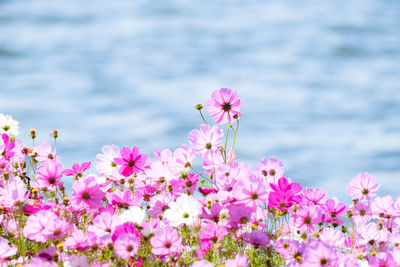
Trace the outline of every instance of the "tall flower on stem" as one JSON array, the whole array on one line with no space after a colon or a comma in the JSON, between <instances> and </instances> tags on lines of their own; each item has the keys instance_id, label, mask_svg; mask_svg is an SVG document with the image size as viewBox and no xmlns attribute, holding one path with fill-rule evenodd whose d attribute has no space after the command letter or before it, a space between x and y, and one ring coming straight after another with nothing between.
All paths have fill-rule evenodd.
<instances>
[{"instance_id":1,"label":"tall flower on stem","mask_svg":"<svg viewBox=\"0 0 400 267\"><path fill-rule=\"evenodd\" d=\"M120 152L121 154L121 158L115 158L114 161L117 165L121 165L119 172L126 177L138 172L139 171L144 171L144 167L146 163L147 155L143 154L139 154L139 148L135 146L131 151L128 147L124 147Z\"/></svg>"},{"instance_id":2,"label":"tall flower on stem","mask_svg":"<svg viewBox=\"0 0 400 267\"><path fill-rule=\"evenodd\" d=\"M348 191L349 195L353 197L354 199L358 199L362 201L365 200L370 200L372 196L373 197L376 196L376 192L379 188L381 184L376 184L376 178L372 175L368 173L360 173L349 183L348 187Z\"/></svg>"},{"instance_id":3,"label":"tall flower on stem","mask_svg":"<svg viewBox=\"0 0 400 267\"><path fill-rule=\"evenodd\" d=\"M208 100L206 104L206 108L211 117L219 124L224 124L228 122L230 123L241 116L240 111L241 105L241 101L238 97L236 91L231 89L226 88L222 88L219 90L215 90L212 94Z\"/></svg>"}]
</instances>

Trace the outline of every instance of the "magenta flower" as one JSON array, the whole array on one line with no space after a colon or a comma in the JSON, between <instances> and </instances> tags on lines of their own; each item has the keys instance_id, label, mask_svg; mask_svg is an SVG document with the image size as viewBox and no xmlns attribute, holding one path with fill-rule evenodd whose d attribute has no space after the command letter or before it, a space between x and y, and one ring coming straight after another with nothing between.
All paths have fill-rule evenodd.
<instances>
[{"instance_id":1,"label":"magenta flower","mask_svg":"<svg viewBox=\"0 0 400 267\"><path fill-rule=\"evenodd\" d=\"M206 104L206 108L211 117L219 124L224 124L228 122L230 123L232 122L241 116L240 111L241 105L241 101L238 97L236 91L231 89L226 88L222 88L219 90L215 90L211 96L208 100Z\"/></svg>"},{"instance_id":2,"label":"magenta flower","mask_svg":"<svg viewBox=\"0 0 400 267\"><path fill-rule=\"evenodd\" d=\"M376 184L376 179L373 175L366 173L360 173L349 183L348 187L348 191L349 195L353 197L353 199L357 199L362 201L365 200L370 200L372 196L373 197L376 196L376 192L379 188L381 184Z\"/></svg>"},{"instance_id":3,"label":"magenta flower","mask_svg":"<svg viewBox=\"0 0 400 267\"><path fill-rule=\"evenodd\" d=\"M68 169L64 170L64 175L70 176L74 176L76 180L83 176L84 171L88 170L90 168L91 162L83 162L80 166L78 163L74 163L72 169Z\"/></svg>"},{"instance_id":4,"label":"magenta flower","mask_svg":"<svg viewBox=\"0 0 400 267\"><path fill-rule=\"evenodd\" d=\"M128 147L124 147L120 152L121 154L121 158L115 158L114 160L115 164L120 165L119 172L126 177L130 176L134 173L138 173L140 171L144 171L144 168L146 164L147 155L143 154L139 154L139 148L135 146L131 151Z\"/></svg>"},{"instance_id":5,"label":"magenta flower","mask_svg":"<svg viewBox=\"0 0 400 267\"><path fill-rule=\"evenodd\" d=\"M182 240L179 236L177 231L173 228L169 227L166 228L155 232L155 235L150 239L150 243L152 246L152 253L156 255L170 255L177 252L177 251L181 249L182 245Z\"/></svg>"},{"instance_id":6,"label":"magenta flower","mask_svg":"<svg viewBox=\"0 0 400 267\"><path fill-rule=\"evenodd\" d=\"M47 188L52 190L55 186L61 186L64 184L60 181L63 173L63 165L60 163L53 160L46 160L38 169L37 173L36 174L36 181L39 187L42 188Z\"/></svg>"},{"instance_id":7,"label":"magenta flower","mask_svg":"<svg viewBox=\"0 0 400 267\"><path fill-rule=\"evenodd\" d=\"M195 129L190 132L188 136L189 142L198 154L203 157L210 151L216 151L221 145L221 140L225 132L217 126L212 127L205 124L200 125L200 130Z\"/></svg>"},{"instance_id":8,"label":"magenta flower","mask_svg":"<svg viewBox=\"0 0 400 267\"><path fill-rule=\"evenodd\" d=\"M231 206L229 210L231 222L234 224L247 224L251 219L251 212L248 208L241 206Z\"/></svg>"},{"instance_id":9,"label":"magenta flower","mask_svg":"<svg viewBox=\"0 0 400 267\"><path fill-rule=\"evenodd\" d=\"M93 176L90 176L85 179L81 180L75 181L72 188L72 196L71 203L74 209L81 210L94 210L101 207L101 203L104 196L103 192Z\"/></svg>"},{"instance_id":10,"label":"magenta flower","mask_svg":"<svg viewBox=\"0 0 400 267\"><path fill-rule=\"evenodd\" d=\"M136 235L130 234L124 234L122 235L121 235L115 240L114 245L114 251L117 256L122 258L124 259L128 259L133 256L137 254L140 244L139 239Z\"/></svg>"},{"instance_id":11,"label":"magenta flower","mask_svg":"<svg viewBox=\"0 0 400 267\"><path fill-rule=\"evenodd\" d=\"M2 134L3 145L0 145L0 151L3 158L4 159L9 159L13 157L15 153L14 151L15 145L15 140L14 140L10 142L9 136L8 135L4 133L5 134Z\"/></svg>"},{"instance_id":12,"label":"magenta flower","mask_svg":"<svg viewBox=\"0 0 400 267\"><path fill-rule=\"evenodd\" d=\"M337 256L335 251L332 247L325 243L320 241L312 241L307 247L304 252L304 256L303 265L306 266L313 267L317 267L321 266L325 267L329 266L334 267L338 266L338 256Z\"/></svg>"},{"instance_id":13,"label":"magenta flower","mask_svg":"<svg viewBox=\"0 0 400 267\"><path fill-rule=\"evenodd\" d=\"M117 226L114 231L112 235L112 240L114 241L118 239L120 235L128 234L137 236L139 238L140 235L133 222L126 222L122 224Z\"/></svg>"},{"instance_id":14,"label":"magenta flower","mask_svg":"<svg viewBox=\"0 0 400 267\"><path fill-rule=\"evenodd\" d=\"M268 200L269 200L268 207L275 207L280 210L285 210L289 208L293 205L301 202L301 196L295 194L300 192L302 188L300 184L296 183L290 183L284 176L278 180L278 185L270 183L270 186L273 190L273 192L270 192Z\"/></svg>"}]
</instances>

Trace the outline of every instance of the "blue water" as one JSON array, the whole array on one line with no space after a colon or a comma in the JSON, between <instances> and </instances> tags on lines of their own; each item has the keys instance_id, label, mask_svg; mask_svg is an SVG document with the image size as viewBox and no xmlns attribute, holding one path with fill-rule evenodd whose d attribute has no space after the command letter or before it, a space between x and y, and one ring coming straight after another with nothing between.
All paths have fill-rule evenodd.
<instances>
[{"instance_id":1,"label":"blue water","mask_svg":"<svg viewBox=\"0 0 400 267\"><path fill-rule=\"evenodd\" d=\"M213 90L225 87L236 89L243 101L241 125L237 147L242 160L255 167L261 157L276 156L284 162L287 176L308 186L320 186L347 201L347 184L357 173L367 171L374 174L382 185L379 193L398 196L400 183L400 0L312 1L223 0L219 1L110 1L106 0L84 1L8 1L0 0L0 112L13 115L21 124L20 138L28 143L29 128L36 128L39 133L38 141L48 140L48 132L57 127L60 136L57 147L66 167L71 167L72 163L93 160L103 145L139 146L142 152L151 153L153 149L174 148L187 141L187 134L202 121L192 106L205 102Z\"/></svg>"}]
</instances>

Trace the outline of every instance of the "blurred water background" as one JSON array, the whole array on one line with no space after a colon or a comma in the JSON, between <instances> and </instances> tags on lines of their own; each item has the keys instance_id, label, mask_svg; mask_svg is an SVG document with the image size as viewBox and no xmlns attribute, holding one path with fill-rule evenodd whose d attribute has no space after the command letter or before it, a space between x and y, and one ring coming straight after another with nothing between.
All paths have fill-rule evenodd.
<instances>
[{"instance_id":1,"label":"blurred water background","mask_svg":"<svg viewBox=\"0 0 400 267\"><path fill-rule=\"evenodd\" d=\"M70 168L74 162L93 161L103 145L139 146L142 152L151 153L153 149L176 148L187 141L187 134L202 121L193 107L199 103L205 103L212 91L224 87L236 89L243 102L241 123L237 146L241 159L255 167L262 157L276 156L283 161L287 176L307 186L322 186L331 196L339 196L348 202L347 183L360 172L367 171L375 175L381 185L380 194L398 195L400 183L400 0L312 1L223 0L217 1L110 1L104 0L34 1L14 1L0 0L0 112L11 115L20 122L20 138L29 144L29 128L37 128L39 141L50 140L47 133L55 128L59 130L58 150L65 166Z\"/></svg>"}]
</instances>

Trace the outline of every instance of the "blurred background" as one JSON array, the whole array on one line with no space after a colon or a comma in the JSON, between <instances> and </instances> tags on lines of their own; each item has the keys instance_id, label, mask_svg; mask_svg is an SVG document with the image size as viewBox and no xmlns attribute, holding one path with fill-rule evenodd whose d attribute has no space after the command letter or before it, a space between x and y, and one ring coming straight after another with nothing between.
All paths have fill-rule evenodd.
<instances>
[{"instance_id":1,"label":"blurred background","mask_svg":"<svg viewBox=\"0 0 400 267\"><path fill-rule=\"evenodd\" d=\"M139 146L142 153L152 153L153 149L176 148L187 141L187 134L202 122L194 106L205 102L214 90L224 87L236 89L243 102L237 148L242 160L255 167L262 157L276 156L285 164L285 175L306 186L324 187L331 197L337 196L348 202L347 183L360 172L371 172L382 185L379 193L397 196L400 183L400 0L310 1L225 0L213 1L138 1L79 0L59 1L14 1L0 0L0 112L11 115L20 122L20 138L30 145L29 128L37 128L39 141L50 140L48 133L54 129L60 130L57 148L66 168L70 168L74 162L93 161L103 145Z\"/></svg>"}]
</instances>

